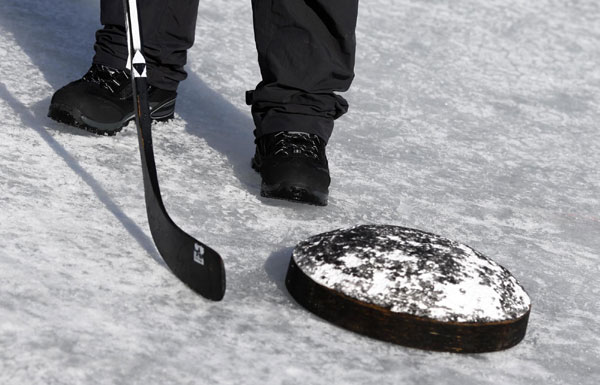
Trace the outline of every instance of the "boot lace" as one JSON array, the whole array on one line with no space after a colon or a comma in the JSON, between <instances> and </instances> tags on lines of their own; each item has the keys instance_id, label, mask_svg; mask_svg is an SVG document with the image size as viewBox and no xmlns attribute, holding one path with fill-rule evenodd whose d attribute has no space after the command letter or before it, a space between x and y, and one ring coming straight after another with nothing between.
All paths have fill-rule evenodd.
<instances>
[{"instance_id":1,"label":"boot lace","mask_svg":"<svg viewBox=\"0 0 600 385\"><path fill-rule=\"evenodd\" d=\"M117 92L120 87L130 81L130 75L128 70L122 70L113 68L103 65L93 64L89 71L83 76L83 80L97 84L112 93Z\"/></svg>"},{"instance_id":2,"label":"boot lace","mask_svg":"<svg viewBox=\"0 0 600 385\"><path fill-rule=\"evenodd\" d=\"M300 132L279 132L274 135L274 141L271 148L271 153L275 156L286 156L299 155L304 156L318 160L321 160L324 147L323 141L319 136L312 134Z\"/></svg>"}]
</instances>

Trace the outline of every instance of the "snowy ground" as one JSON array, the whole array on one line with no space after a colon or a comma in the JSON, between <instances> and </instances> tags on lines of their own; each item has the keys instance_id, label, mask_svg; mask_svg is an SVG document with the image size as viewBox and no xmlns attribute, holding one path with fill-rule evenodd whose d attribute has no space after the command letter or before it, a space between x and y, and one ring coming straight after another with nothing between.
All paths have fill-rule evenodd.
<instances>
[{"instance_id":1,"label":"snowy ground","mask_svg":"<svg viewBox=\"0 0 600 385\"><path fill-rule=\"evenodd\" d=\"M595 0L459 0L363 0L359 17L357 79L347 96L352 111L338 122L329 150L333 179L330 206L322 208L265 200L259 196L260 179L248 166L253 149L252 124L243 96L259 79L251 30L250 1L201 0L196 43L190 54L189 79L181 86L177 120L155 127L157 161L166 204L176 223L223 254L229 279L224 302L210 303L191 292L168 271L155 250L147 227L135 130L132 124L116 137L97 137L48 120L46 113L52 91L85 73L91 60L93 35L99 21L97 0L0 0L0 384L444 384L596 384L600 378L600 70L600 4ZM283 282L291 248L308 235L361 223L389 223L428 230L471 245L509 269L528 291L534 303L528 333L523 343L508 351L478 355L431 353L378 342L336 328L301 309L287 294Z\"/></svg>"}]
</instances>

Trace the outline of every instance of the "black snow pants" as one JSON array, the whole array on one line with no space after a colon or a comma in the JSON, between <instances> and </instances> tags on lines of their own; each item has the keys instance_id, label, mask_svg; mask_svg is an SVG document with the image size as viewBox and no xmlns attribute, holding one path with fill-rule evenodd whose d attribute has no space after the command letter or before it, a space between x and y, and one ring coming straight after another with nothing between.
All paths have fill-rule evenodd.
<instances>
[{"instance_id":1,"label":"black snow pants","mask_svg":"<svg viewBox=\"0 0 600 385\"><path fill-rule=\"evenodd\" d=\"M349 88L354 76L355 48L355 32L359 0L252 0L255 39L262 79L255 90L246 92L247 103L252 106L252 113L256 127L255 135L259 137L265 134L280 131L296 131L314 133L328 141L333 128L333 121L347 111L348 105L345 99L335 93ZM184 69L187 51L194 42L196 20L199 0L140 0L139 5L144 51L148 64L149 83L162 89L176 90L178 83L187 77ZM120 68L124 68L128 54L124 24L123 0L101 0L101 22L104 27L96 33L94 62Z\"/></svg>"}]
</instances>

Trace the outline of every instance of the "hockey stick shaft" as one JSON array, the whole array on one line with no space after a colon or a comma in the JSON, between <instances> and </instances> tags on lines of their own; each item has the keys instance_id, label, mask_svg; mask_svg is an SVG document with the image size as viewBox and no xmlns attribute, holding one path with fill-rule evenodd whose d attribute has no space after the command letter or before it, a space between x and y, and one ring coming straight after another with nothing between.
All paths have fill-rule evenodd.
<instances>
[{"instance_id":1,"label":"hockey stick shaft","mask_svg":"<svg viewBox=\"0 0 600 385\"><path fill-rule=\"evenodd\" d=\"M132 81L135 118L138 134L144 184L146 206L149 224L153 239L158 250L167 265L177 277L198 293L211 300L221 300L225 292L225 272L222 259L219 254L209 247L193 238L178 227L169 216L163 203L160 192L153 150L151 130L151 123L146 64L142 51L142 46L136 0L124 0Z\"/></svg>"}]
</instances>

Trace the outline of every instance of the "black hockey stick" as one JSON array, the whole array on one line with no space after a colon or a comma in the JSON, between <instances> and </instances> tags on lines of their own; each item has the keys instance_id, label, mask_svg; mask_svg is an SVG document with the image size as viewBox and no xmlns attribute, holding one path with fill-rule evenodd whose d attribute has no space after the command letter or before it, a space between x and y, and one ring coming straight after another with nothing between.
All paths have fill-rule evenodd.
<instances>
[{"instance_id":1,"label":"black hockey stick","mask_svg":"<svg viewBox=\"0 0 600 385\"><path fill-rule=\"evenodd\" d=\"M142 48L136 0L124 0L132 79L134 106L136 112L135 119L137 128L141 158L147 212L151 233L158 250L167 265L177 277L195 291L203 296L212 300L221 300L225 292L225 273L223 261L219 254L209 247L193 238L178 227L170 218L161 199L152 144L151 123L147 88L146 63L142 53Z\"/></svg>"}]
</instances>

